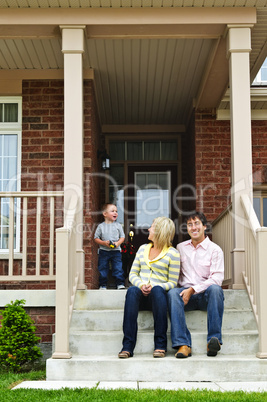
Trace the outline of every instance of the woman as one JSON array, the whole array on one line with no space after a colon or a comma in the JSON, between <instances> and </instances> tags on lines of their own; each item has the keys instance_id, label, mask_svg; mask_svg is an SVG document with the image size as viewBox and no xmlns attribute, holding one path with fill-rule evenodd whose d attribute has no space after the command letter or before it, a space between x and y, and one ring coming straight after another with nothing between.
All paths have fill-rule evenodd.
<instances>
[{"instance_id":1,"label":"woman","mask_svg":"<svg viewBox=\"0 0 267 402\"><path fill-rule=\"evenodd\" d=\"M164 217L159 217L154 220L152 225L149 229L149 235L148 239L151 243L143 245L138 250L130 272L129 279L133 286L128 289L126 296L124 311L123 330L124 334L122 351L118 354L118 358L128 358L133 356L133 352L136 344L137 334L137 319L139 310L152 310L154 321L154 357L164 357L167 349L167 291L175 287L178 281L180 269L180 256L178 251L170 245L175 233L175 225L171 219Z\"/></svg>"}]
</instances>

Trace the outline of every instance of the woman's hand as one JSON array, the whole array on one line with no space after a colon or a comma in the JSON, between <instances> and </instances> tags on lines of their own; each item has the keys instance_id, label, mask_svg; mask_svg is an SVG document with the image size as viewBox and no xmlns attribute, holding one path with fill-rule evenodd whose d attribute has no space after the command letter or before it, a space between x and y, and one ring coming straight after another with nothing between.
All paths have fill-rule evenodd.
<instances>
[{"instance_id":1,"label":"woman's hand","mask_svg":"<svg viewBox=\"0 0 267 402\"><path fill-rule=\"evenodd\" d=\"M144 284L146 285L142 285L141 290L144 296L148 296L150 293L152 289L152 288L151 284Z\"/></svg>"}]
</instances>

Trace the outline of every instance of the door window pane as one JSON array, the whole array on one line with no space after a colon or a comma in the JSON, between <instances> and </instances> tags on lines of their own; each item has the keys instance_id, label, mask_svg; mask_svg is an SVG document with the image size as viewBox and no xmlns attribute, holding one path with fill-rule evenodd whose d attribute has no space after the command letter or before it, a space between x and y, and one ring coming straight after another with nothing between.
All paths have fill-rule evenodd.
<instances>
[{"instance_id":1,"label":"door window pane","mask_svg":"<svg viewBox=\"0 0 267 402\"><path fill-rule=\"evenodd\" d=\"M125 160L125 142L119 142L111 141L109 145L109 154L111 158L111 160Z\"/></svg>"},{"instance_id":2,"label":"door window pane","mask_svg":"<svg viewBox=\"0 0 267 402\"><path fill-rule=\"evenodd\" d=\"M162 160L177 160L177 143L175 142L162 142L161 144Z\"/></svg>"},{"instance_id":3,"label":"door window pane","mask_svg":"<svg viewBox=\"0 0 267 402\"><path fill-rule=\"evenodd\" d=\"M0 122L3 123L17 123L18 121L18 103L0 103Z\"/></svg>"},{"instance_id":4,"label":"door window pane","mask_svg":"<svg viewBox=\"0 0 267 402\"><path fill-rule=\"evenodd\" d=\"M18 120L18 104L16 103L7 103L5 104L4 105L4 122L17 122Z\"/></svg>"},{"instance_id":5,"label":"door window pane","mask_svg":"<svg viewBox=\"0 0 267 402\"><path fill-rule=\"evenodd\" d=\"M159 160L160 158L160 142L145 142L144 145L144 156L145 160Z\"/></svg>"},{"instance_id":6,"label":"door window pane","mask_svg":"<svg viewBox=\"0 0 267 402\"><path fill-rule=\"evenodd\" d=\"M109 200L117 206L118 214L117 222L121 223L123 226L124 222L124 189L123 191L124 183L124 166L122 165L113 165L110 169L110 177L111 177L109 181Z\"/></svg>"},{"instance_id":7,"label":"door window pane","mask_svg":"<svg viewBox=\"0 0 267 402\"><path fill-rule=\"evenodd\" d=\"M17 157L17 135L6 135L4 141L4 152L5 156L13 156Z\"/></svg>"},{"instance_id":8,"label":"door window pane","mask_svg":"<svg viewBox=\"0 0 267 402\"><path fill-rule=\"evenodd\" d=\"M153 142L145 141L111 141L109 144L109 153L111 160L115 161L122 160L129 160L133 161L140 160L152 161L159 160L177 160L177 141L169 141L165 142L159 141L151 141Z\"/></svg>"},{"instance_id":9,"label":"door window pane","mask_svg":"<svg viewBox=\"0 0 267 402\"><path fill-rule=\"evenodd\" d=\"M167 175L163 173L164 174L159 174L158 177L158 182L159 186L163 189L168 189L168 177Z\"/></svg>"},{"instance_id":10,"label":"door window pane","mask_svg":"<svg viewBox=\"0 0 267 402\"><path fill-rule=\"evenodd\" d=\"M146 184L146 175L144 174L137 174L136 179L136 184L138 188L143 189L145 188Z\"/></svg>"},{"instance_id":11,"label":"door window pane","mask_svg":"<svg viewBox=\"0 0 267 402\"><path fill-rule=\"evenodd\" d=\"M155 188L155 186L158 186L158 174L153 174L153 173L151 174L147 174L147 188Z\"/></svg>"},{"instance_id":12,"label":"door window pane","mask_svg":"<svg viewBox=\"0 0 267 402\"><path fill-rule=\"evenodd\" d=\"M123 185L124 183L124 169L123 165L112 165L110 169L110 176L112 177L112 181L113 181L112 185L117 185L115 184Z\"/></svg>"},{"instance_id":13,"label":"door window pane","mask_svg":"<svg viewBox=\"0 0 267 402\"><path fill-rule=\"evenodd\" d=\"M267 198L264 197L263 200L263 226L266 227L267 227Z\"/></svg>"},{"instance_id":14,"label":"door window pane","mask_svg":"<svg viewBox=\"0 0 267 402\"><path fill-rule=\"evenodd\" d=\"M127 145L127 160L141 160L143 159L142 154L142 142L128 142Z\"/></svg>"},{"instance_id":15,"label":"door window pane","mask_svg":"<svg viewBox=\"0 0 267 402\"><path fill-rule=\"evenodd\" d=\"M136 219L136 226L145 228L150 227L154 219L159 216L163 216L170 217L170 172L153 172L151 173L139 172L135 174L135 184L139 183L140 185L136 187L135 199L136 209L135 207ZM165 188L160 187L160 182L163 182Z\"/></svg>"},{"instance_id":16,"label":"door window pane","mask_svg":"<svg viewBox=\"0 0 267 402\"><path fill-rule=\"evenodd\" d=\"M18 136L13 134L10 135L6 134L0 134L0 191L17 191L18 160ZM0 221L0 250L8 249L9 229L9 198L1 198L1 205L0 210L1 214ZM16 199L14 205L14 248L17 249L16 241L19 244L19 234L16 228L16 223L19 219L19 215L20 201Z\"/></svg>"},{"instance_id":17,"label":"door window pane","mask_svg":"<svg viewBox=\"0 0 267 402\"><path fill-rule=\"evenodd\" d=\"M259 221L260 223L261 221L260 205L260 198L258 198L254 197L253 200L253 206L256 214Z\"/></svg>"}]
</instances>

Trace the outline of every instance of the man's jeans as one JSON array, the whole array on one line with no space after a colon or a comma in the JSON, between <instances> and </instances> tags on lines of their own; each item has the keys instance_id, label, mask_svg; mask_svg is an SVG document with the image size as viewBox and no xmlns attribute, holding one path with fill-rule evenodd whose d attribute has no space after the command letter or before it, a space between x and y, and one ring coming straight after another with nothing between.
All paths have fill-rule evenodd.
<instances>
[{"instance_id":1,"label":"man's jeans","mask_svg":"<svg viewBox=\"0 0 267 402\"><path fill-rule=\"evenodd\" d=\"M179 346L186 345L191 347L191 335L187 327L185 317L185 311L200 310L207 311L207 323L208 329L207 342L209 342L212 337L217 337L221 345L222 343L222 336L221 334L222 320L224 308L224 296L222 288L217 285L212 285L207 288L205 292L197 294L193 294L190 298L188 303L185 307L182 297L179 294L186 288L177 288L171 289L168 293L168 304L171 322L171 331L172 347L177 349Z\"/></svg>"},{"instance_id":2,"label":"man's jeans","mask_svg":"<svg viewBox=\"0 0 267 402\"><path fill-rule=\"evenodd\" d=\"M98 259L99 281L99 286L107 286L108 275L109 269L109 262L111 262L112 268L112 276L115 277L116 283L116 285L120 285L123 284L124 286L124 273L122 267L122 262L121 253L119 250L111 251L101 250L100 248L99 252Z\"/></svg>"},{"instance_id":3,"label":"man's jeans","mask_svg":"<svg viewBox=\"0 0 267 402\"><path fill-rule=\"evenodd\" d=\"M144 296L139 288L135 286L131 286L127 291L124 309L123 330L124 334L122 350L127 351L132 355L136 344L138 326L137 323L138 312L141 310L148 310L153 312L154 324L154 348L167 351L167 334L166 336L168 322L167 321L167 293L161 286L154 286L148 296Z\"/></svg>"}]
</instances>

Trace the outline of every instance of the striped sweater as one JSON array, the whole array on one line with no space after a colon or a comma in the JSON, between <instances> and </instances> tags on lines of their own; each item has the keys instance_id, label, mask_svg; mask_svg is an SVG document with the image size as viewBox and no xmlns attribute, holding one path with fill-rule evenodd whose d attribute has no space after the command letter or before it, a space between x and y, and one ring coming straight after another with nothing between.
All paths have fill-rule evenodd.
<instances>
[{"instance_id":1,"label":"striped sweater","mask_svg":"<svg viewBox=\"0 0 267 402\"><path fill-rule=\"evenodd\" d=\"M177 286L180 269L180 254L174 247L165 247L158 256L152 260L149 260L149 252L152 246L152 242L141 246L138 250L129 275L130 282L141 289L142 285L151 283L152 287L157 285L163 287L167 291Z\"/></svg>"}]
</instances>

